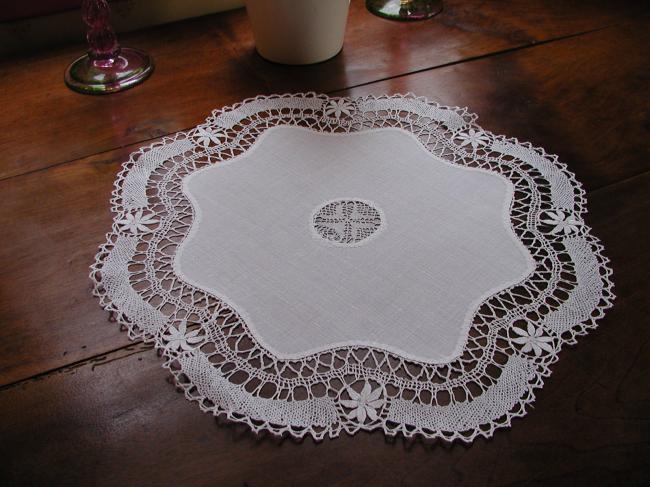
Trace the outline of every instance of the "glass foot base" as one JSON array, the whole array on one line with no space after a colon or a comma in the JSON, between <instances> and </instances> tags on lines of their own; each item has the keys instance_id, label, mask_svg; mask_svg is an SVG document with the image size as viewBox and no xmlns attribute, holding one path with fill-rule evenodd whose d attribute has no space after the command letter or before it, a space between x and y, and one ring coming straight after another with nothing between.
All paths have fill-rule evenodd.
<instances>
[{"instance_id":1,"label":"glass foot base","mask_svg":"<svg viewBox=\"0 0 650 487\"><path fill-rule=\"evenodd\" d=\"M430 18L442 11L442 0L410 0L406 1L394 0L366 0L366 7L372 13L378 16L393 20L422 20Z\"/></svg>"},{"instance_id":2,"label":"glass foot base","mask_svg":"<svg viewBox=\"0 0 650 487\"><path fill-rule=\"evenodd\" d=\"M91 59L88 54L82 56L69 65L65 73L65 82L68 87L77 92L88 94L106 94L121 91L137 85L147 79L153 71L154 65L152 58L146 53L137 49L129 48L121 48L117 56L109 59Z\"/></svg>"}]
</instances>

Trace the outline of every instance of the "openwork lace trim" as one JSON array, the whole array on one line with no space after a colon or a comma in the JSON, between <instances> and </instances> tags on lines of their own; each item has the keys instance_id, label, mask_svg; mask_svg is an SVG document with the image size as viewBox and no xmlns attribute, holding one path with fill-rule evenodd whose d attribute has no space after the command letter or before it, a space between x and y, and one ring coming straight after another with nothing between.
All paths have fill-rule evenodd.
<instances>
[{"instance_id":1,"label":"openwork lace trim","mask_svg":"<svg viewBox=\"0 0 650 487\"><path fill-rule=\"evenodd\" d=\"M309 93L257 97L213 112L204 124L134 152L119 172L111 200L115 221L90 270L95 294L128 330L129 337L154 343L188 399L198 402L202 410L250 425L252 430L302 437L309 434L316 439L364 430L382 429L386 434L471 441L478 436L490 437L497 427L509 426L513 417L523 416L562 348L593 328L614 299L611 272L602 247L583 220L586 210L585 192L567 167L543 149L483 130L468 109L442 106L411 94L375 97L335 98ZM536 268L525 280L489 297L476 311L462 355L446 364L432 364L410 360L377 347L350 345L315 353L300 359L280 360L260 345L238 313L225 302L183 281L174 272L174 254L189 232L195 213L182 188L182 178L204 167L231 160L249 149L266 129L283 124L332 133L348 133L386 127L400 128L413 133L428 151L456 165L491 170L507 178L515 188L509 214L513 231L534 258Z\"/></svg>"}]
</instances>

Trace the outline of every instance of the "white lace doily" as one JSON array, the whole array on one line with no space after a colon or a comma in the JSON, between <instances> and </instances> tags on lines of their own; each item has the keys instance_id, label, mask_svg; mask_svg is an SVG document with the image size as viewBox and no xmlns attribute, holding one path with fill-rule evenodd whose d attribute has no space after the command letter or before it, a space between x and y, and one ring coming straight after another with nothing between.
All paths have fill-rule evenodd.
<instances>
[{"instance_id":1,"label":"white lace doily","mask_svg":"<svg viewBox=\"0 0 650 487\"><path fill-rule=\"evenodd\" d=\"M214 112L203 125L134 152L118 174L111 202L116 219L90 270L95 294L129 331L129 336L154 342L188 399L197 401L203 410L249 424L252 430L317 438L380 428L387 434L470 441L480 434L487 437L525 412L565 343L572 344L594 326L613 301L611 272L601 246L582 219L586 212L584 192L567 167L538 147L484 131L467 110L441 106L411 95L332 99L314 93L259 97Z\"/></svg>"}]
</instances>

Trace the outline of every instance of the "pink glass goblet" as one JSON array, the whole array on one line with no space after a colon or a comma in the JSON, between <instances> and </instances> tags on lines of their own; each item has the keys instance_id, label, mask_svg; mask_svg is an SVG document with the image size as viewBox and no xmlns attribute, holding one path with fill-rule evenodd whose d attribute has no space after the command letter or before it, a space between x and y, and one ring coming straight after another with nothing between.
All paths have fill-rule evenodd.
<instances>
[{"instance_id":1,"label":"pink glass goblet","mask_svg":"<svg viewBox=\"0 0 650 487\"><path fill-rule=\"evenodd\" d=\"M442 10L442 0L366 0L366 6L369 11L375 15L393 20L423 20L434 16Z\"/></svg>"},{"instance_id":2,"label":"pink glass goblet","mask_svg":"<svg viewBox=\"0 0 650 487\"><path fill-rule=\"evenodd\" d=\"M90 48L87 54L80 57L67 67L65 74L66 85L75 91L88 94L106 94L121 91L137 85L147 79L153 71L154 65L152 58L146 53L137 49L122 47L118 44L115 33L109 22L110 10L107 0L82 0L82 17L87 27L86 37Z\"/></svg>"}]
</instances>

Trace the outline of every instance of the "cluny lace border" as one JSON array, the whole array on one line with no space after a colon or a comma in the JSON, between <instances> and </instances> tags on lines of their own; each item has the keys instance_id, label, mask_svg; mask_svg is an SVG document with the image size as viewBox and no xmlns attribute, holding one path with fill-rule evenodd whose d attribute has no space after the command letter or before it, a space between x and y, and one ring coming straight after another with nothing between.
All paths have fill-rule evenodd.
<instances>
[{"instance_id":1,"label":"cluny lace border","mask_svg":"<svg viewBox=\"0 0 650 487\"><path fill-rule=\"evenodd\" d=\"M587 210L584 191L567 167L543 149L483 130L468 109L442 106L411 94L374 97L334 98L310 93L259 96L213 112L204 124L133 152L117 176L111 200L114 222L90 269L95 294L127 330L130 338L154 343L188 399L197 402L202 410L250 425L251 430L318 438L381 428L386 434L471 441L478 436L490 437L498 427L510 426L512 418L524 415L564 344L571 344L594 327L614 299L610 268L602 246L582 219ZM174 271L174 254L190 230L195 212L182 190L182 178L205 166L231 160L246 152L268 127L294 125L324 132L347 133L393 126L413 133L428 151L455 164L495 171L508 179L516 189L510 212L512 229L535 259L535 270L527 279L488 298L477 311L465 346L457 358L446 364L431 364L409 360L377 347L352 345L319 352L297 360L280 360L261 346L238 314L230 305L183 281Z\"/></svg>"}]
</instances>

